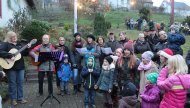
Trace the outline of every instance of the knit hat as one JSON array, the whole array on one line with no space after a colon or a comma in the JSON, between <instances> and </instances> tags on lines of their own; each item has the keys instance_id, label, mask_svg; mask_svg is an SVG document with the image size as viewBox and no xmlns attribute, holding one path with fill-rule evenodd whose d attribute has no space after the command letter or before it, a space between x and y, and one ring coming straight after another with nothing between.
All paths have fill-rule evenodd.
<instances>
[{"instance_id":1,"label":"knit hat","mask_svg":"<svg viewBox=\"0 0 190 108\"><path fill-rule=\"evenodd\" d=\"M68 55L66 54L64 54L64 60L67 59L68 61Z\"/></svg>"},{"instance_id":2,"label":"knit hat","mask_svg":"<svg viewBox=\"0 0 190 108\"><path fill-rule=\"evenodd\" d=\"M108 57L103 58L107 60L110 65L113 61L113 60L110 56L106 56Z\"/></svg>"},{"instance_id":3,"label":"knit hat","mask_svg":"<svg viewBox=\"0 0 190 108\"><path fill-rule=\"evenodd\" d=\"M81 34L79 33L75 33L74 36L75 38L77 35L81 36Z\"/></svg>"},{"instance_id":4,"label":"knit hat","mask_svg":"<svg viewBox=\"0 0 190 108\"><path fill-rule=\"evenodd\" d=\"M167 58L171 58L169 57L173 56L173 53L171 49L167 48L166 49L159 51L158 54L163 56Z\"/></svg>"},{"instance_id":5,"label":"knit hat","mask_svg":"<svg viewBox=\"0 0 190 108\"><path fill-rule=\"evenodd\" d=\"M92 38L94 42L95 40L95 39L94 35L90 34L86 36L88 37L86 38Z\"/></svg>"},{"instance_id":6,"label":"knit hat","mask_svg":"<svg viewBox=\"0 0 190 108\"><path fill-rule=\"evenodd\" d=\"M124 44L124 50L128 49L129 51L133 53L134 51L133 41L131 40L128 41L128 42Z\"/></svg>"},{"instance_id":7,"label":"knit hat","mask_svg":"<svg viewBox=\"0 0 190 108\"><path fill-rule=\"evenodd\" d=\"M173 29L176 31L174 32L179 32L179 26L175 24L174 24L170 26L170 30Z\"/></svg>"},{"instance_id":8,"label":"knit hat","mask_svg":"<svg viewBox=\"0 0 190 108\"><path fill-rule=\"evenodd\" d=\"M142 58L143 58L149 61L153 58L154 55L151 51L147 51L142 54Z\"/></svg>"},{"instance_id":9,"label":"knit hat","mask_svg":"<svg viewBox=\"0 0 190 108\"><path fill-rule=\"evenodd\" d=\"M116 62L118 60L118 56L116 56L110 55L110 56L113 60L114 61Z\"/></svg>"},{"instance_id":10,"label":"knit hat","mask_svg":"<svg viewBox=\"0 0 190 108\"><path fill-rule=\"evenodd\" d=\"M95 64L95 62L94 57L90 56L92 57L89 57L87 61L87 66L88 64L89 59L92 59L92 68L94 68Z\"/></svg>"},{"instance_id":11,"label":"knit hat","mask_svg":"<svg viewBox=\"0 0 190 108\"><path fill-rule=\"evenodd\" d=\"M150 73L147 75L147 79L153 84L156 84L157 83L158 73L156 72L152 72L154 73Z\"/></svg>"},{"instance_id":12,"label":"knit hat","mask_svg":"<svg viewBox=\"0 0 190 108\"><path fill-rule=\"evenodd\" d=\"M122 89L121 94L123 97L128 96L132 96L136 94L137 90L136 86L131 82L129 81L127 82L125 82Z\"/></svg>"}]
</instances>

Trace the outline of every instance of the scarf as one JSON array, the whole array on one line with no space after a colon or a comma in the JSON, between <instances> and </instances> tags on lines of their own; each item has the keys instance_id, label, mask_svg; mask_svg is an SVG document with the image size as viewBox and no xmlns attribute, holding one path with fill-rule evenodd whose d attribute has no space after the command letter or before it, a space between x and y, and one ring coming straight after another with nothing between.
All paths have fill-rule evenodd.
<instances>
[{"instance_id":1,"label":"scarf","mask_svg":"<svg viewBox=\"0 0 190 108\"><path fill-rule=\"evenodd\" d=\"M139 72L140 71L145 70L150 70L152 65L152 61L149 62L149 63L145 65L145 63L144 65L142 61L138 67Z\"/></svg>"}]
</instances>

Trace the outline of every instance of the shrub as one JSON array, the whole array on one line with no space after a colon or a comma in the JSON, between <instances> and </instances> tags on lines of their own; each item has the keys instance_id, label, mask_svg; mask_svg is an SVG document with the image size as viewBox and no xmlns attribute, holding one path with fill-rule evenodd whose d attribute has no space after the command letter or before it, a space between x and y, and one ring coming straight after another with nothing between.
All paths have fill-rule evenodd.
<instances>
[{"instance_id":1,"label":"shrub","mask_svg":"<svg viewBox=\"0 0 190 108\"><path fill-rule=\"evenodd\" d=\"M8 84L4 82L1 82L0 85L0 89L1 87L0 91L1 97L2 95L3 101L8 95Z\"/></svg>"},{"instance_id":2,"label":"shrub","mask_svg":"<svg viewBox=\"0 0 190 108\"><path fill-rule=\"evenodd\" d=\"M22 38L27 40L29 41L33 39L34 38L38 39L38 43L41 43L41 38L44 34L49 33L47 32L51 29L51 25L47 22L43 21L33 20L32 22L25 27L21 33Z\"/></svg>"},{"instance_id":3,"label":"shrub","mask_svg":"<svg viewBox=\"0 0 190 108\"><path fill-rule=\"evenodd\" d=\"M141 17L147 21L151 20L150 19L151 14L149 9L144 7L143 8L139 10L139 13L140 17Z\"/></svg>"},{"instance_id":4,"label":"shrub","mask_svg":"<svg viewBox=\"0 0 190 108\"><path fill-rule=\"evenodd\" d=\"M22 31L29 22L29 19L28 14L26 9L21 9L19 10L14 12L13 17L14 18L10 19L9 18L8 25L9 30L15 31L17 33L21 33Z\"/></svg>"},{"instance_id":5,"label":"shrub","mask_svg":"<svg viewBox=\"0 0 190 108\"><path fill-rule=\"evenodd\" d=\"M110 29L111 27L111 22L107 21L106 20L106 25L107 29Z\"/></svg>"},{"instance_id":6,"label":"shrub","mask_svg":"<svg viewBox=\"0 0 190 108\"><path fill-rule=\"evenodd\" d=\"M82 37L86 38L86 36L93 33L93 28L90 26L79 26L78 33L79 31L82 35Z\"/></svg>"},{"instance_id":7,"label":"shrub","mask_svg":"<svg viewBox=\"0 0 190 108\"><path fill-rule=\"evenodd\" d=\"M95 36L99 35L106 36L108 31L107 32L107 27L106 23L105 18L102 14L98 13L96 13L94 21L94 35L97 35Z\"/></svg>"}]
</instances>

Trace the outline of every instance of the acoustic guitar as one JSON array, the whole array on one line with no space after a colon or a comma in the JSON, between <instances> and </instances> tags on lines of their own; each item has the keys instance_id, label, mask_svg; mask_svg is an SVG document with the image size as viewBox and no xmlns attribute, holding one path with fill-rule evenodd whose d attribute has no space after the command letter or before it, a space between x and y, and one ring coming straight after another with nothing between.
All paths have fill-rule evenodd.
<instances>
[{"instance_id":1,"label":"acoustic guitar","mask_svg":"<svg viewBox=\"0 0 190 108\"><path fill-rule=\"evenodd\" d=\"M9 53L14 54L15 59L13 61L12 59L0 58L0 66L5 69L9 69L12 68L15 62L16 61L20 59L21 59L21 55L20 52L21 52L27 48L28 46L27 45L30 44L31 44L31 45L36 43L37 41L37 39L34 39L29 42L31 43L29 43L23 47L22 48L18 50L14 48L12 48L9 52Z\"/></svg>"}]
</instances>

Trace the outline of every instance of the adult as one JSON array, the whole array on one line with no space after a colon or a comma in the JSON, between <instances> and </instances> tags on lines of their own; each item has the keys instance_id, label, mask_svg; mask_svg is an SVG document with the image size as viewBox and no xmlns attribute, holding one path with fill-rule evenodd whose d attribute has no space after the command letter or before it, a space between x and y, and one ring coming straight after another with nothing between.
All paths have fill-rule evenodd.
<instances>
[{"instance_id":1,"label":"adult","mask_svg":"<svg viewBox=\"0 0 190 108\"><path fill-rule=\"evenodd\" d=\"M119 34L120 40L119 42L122 46L123 49L124 45L125 44L129 41L128 40L126 36L126 32L120 32Z\"/></svg>"},{"instance_id":2,"label":"adult","mask_svg":"<svg viewBox=\"0 0 190 108\"><path fill-rule=\"evenodd\" d=\"M73 68L77 68L78 70L78 74L74 76L74 93L72 94L77 94L77 92L83 92L79 89L81 88L81 84L82 80L80 75L82 70L82 64L81 66L82 58L80 55L80 53L75 49L78 48L83 48L85 46L86 42L85 40L81 38L81 34L79 33L75 33L74 36L74 41L72 42L71 51L71 59L73 67Z\"/></svg>"},{"instance_id":3,"label":"adult","mask_svg":"<svg viewBox=\"0 0 190 108\"><path fill-rule=\"evenodd\" d=\"M156 33L156 31L153 27L149 32L150 37L149 35L148 40L148 42L150 46L152 51L154 50L155 45L159 42L159 38Z\"/></svg>"},{"instance_id":4,"label":"adult","mask_svg":"<svg viewBox=\"0 0 190 108\"><path fill-rule=\"evenodd\" d=\"M90 34L88 35L87 36L87 43L85 47L87 48L87 52L84 52L82 55L84 56L84 60L85 64L84 62L85 66L84 64L85 67L87 65L87 61L89 57L93 56L95 61L95 68L100 69L100 64L99 59L101 52L101 50L99 46L96 45L98 44L96 44L94 35Z\"/></svg>"},{"instance_id":5,"label":"adult","mask_svg":"<svg viewBox=\"0 0 190 108\"><path fill-rule=\"evenodd\" d=\"M115 35L113 35L115 34L111 32L110 34L109 32L109 40L110 41L106 42L106 46L109 47L111 47L113 53L117 48L121 48L122 47L116 39Z\"/></svg>"},{"instance_id":6,"label":"adult","mask_svg":"<svg viewBox=\"0 0 190 108\"><path fill-rule=\"evenodd\" d=\"M65 55L66 53L68 56L69 63L71 60L70 55L70 51L68 47L65 45L65 41L66 41L64 37L59 37L58 44L57 43L55 47L56 51L63 51ZM58 78L58 74L56 73L56 83L58 91L57 94L60 94L60 79ZM57 70L59 67L61 62L64 62L62 61L59 61L55 62L55 66L56 72ZM64 60L63 58L62 60Z\"/></svg>"},{"instance_id":7,"label":"adult","mask_svg":"<svg viewBox=\"0 0 190 108\"><path fill-rule=\"evenodd\" d=\"M167 33L166 35L165 31L160 31L159 34L159 41L155 46L153 51L155 54L154 59L153 57L153 61L158 62L156 63L160 64L159 55L156 54L157 52L166 48L167 48L168 44L167 43Z\"/></svg>"},{"instance_id":8,"label":"adult","mask_svg":"<svg viewBox=\"0 0 190 108\"><path fill-rule=\"evenodd\" d=\"M53 72L55 72L55 68L54 61L50 60L46 60L48 61L41 61L39 66L38 67L38 80L39 88L38 86L39 90L38 88L39 92L38 90L38 96L42 96L43 94L43 85L45 73L47 74L48 82L48 91L49 95L52 95L53 93L53 85L52 81L53 77ZM35 54L38 52L38 53L43 52L51 52L55 50L54 46L50 43L50 36L48 34L44 34L42 37L42 44L40 44L35 47L31 50L30 55L35 58L38 58L39 55Z\"/></svg>"},{"instance_id":9,"label":"adult","mask_svg":"<svg viewBox=\"0 0 190 108\"><path fill-rule=\"evenodd\" d=\"M134 50L135 54L141 54L145 52L146 51L151 51L151 49L149 43L145 40L144 35L145 34L140 33L138 37L138 41L137 39L135 46L134 44Z\"/></svg>"},{"instance_id":10,"label":"adult","mask_svg":"<svg viewBox=\"0 0 190 108\"><path fill-rule=\"evenodd\" d=\"M25 69L23 56L29 55L28 54L28 50L25 50L21 52L21 58L15 62L12 68L8 69L4 69L4 70L7 74L8 78L9 94L9 95L11 99L11 104L14 106L18 104L18 102L23 104L28 102L24 99L23 90L24 77ZM22 48L23 46L18 42L17 38L17 34L15 32L11 31L10 31L6 34L6 38L5 41L0 44L0 57L7 59L11 59L13 62L15 58L14 55L15 54L7 53L13 48L14 48L18 50ZM27 44L28 48L32 45L31 44Z\"/></svg>"},{"instance_id":11,"label":"adult","mask_svg":"<svg viewBox=\"0 0 190 108\"><path fill-rule=\"evenodd\" d=\"M107 46L105 44L105 40L102 36L98 36L96 42L97 42L97 46L101 48L99 49L103 48L106 48ZM101 49L101 53L99 57L100 67L102 67L103 61L104 59L108 54L103 53Z\"/></svg>"},{"instance_id":12,"label":"adult","mask_svg":"<svg viewBox=\"0 0 190 108\"><path fill-rule=\"evenodd\" d=\"M179 32L179 26L177 25L171 25L170 28L170 33L168 35L168 48L170 48L173 52L174 54L178 54L183 55L183 48L182 50L181 45L185 44L185 37L181 34Z\"/></svg>"}]
</instances>

